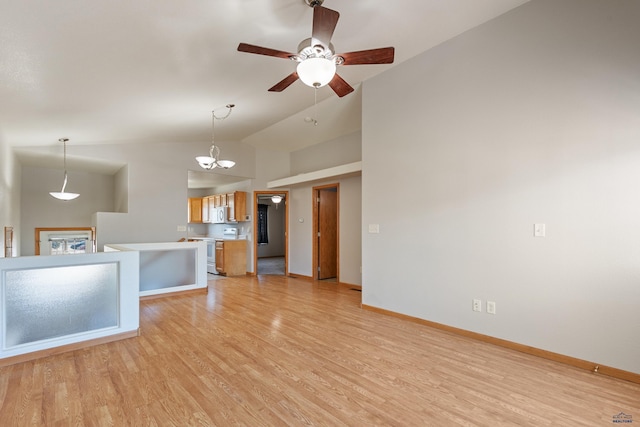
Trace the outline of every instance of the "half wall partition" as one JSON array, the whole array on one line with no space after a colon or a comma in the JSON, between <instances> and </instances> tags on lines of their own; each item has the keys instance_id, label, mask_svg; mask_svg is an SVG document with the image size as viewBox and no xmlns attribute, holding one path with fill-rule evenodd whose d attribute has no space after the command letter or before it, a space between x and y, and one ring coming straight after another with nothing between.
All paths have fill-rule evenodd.
<instances>
[{"instance_id":1,"label":"half wall partition","mask_svg":"<svg viewBox=\"0 0 640 427\"><path fill-rule=\"evenodd\" d=\"M135 252L114 252L110 253L80 254L69 256L37 256L0 259L0 366L38 357L45 350L47 355L82 346L76 344L91 342L102 343L138 335L139 324L139 268L139 254Z\"/></svg>"}]
</instances>

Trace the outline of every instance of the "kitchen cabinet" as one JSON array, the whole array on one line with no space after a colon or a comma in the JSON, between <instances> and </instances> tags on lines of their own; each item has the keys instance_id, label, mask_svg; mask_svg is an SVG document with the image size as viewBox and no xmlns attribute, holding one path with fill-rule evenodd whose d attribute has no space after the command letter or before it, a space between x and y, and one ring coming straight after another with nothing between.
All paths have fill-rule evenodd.
<instances>
[{"instance_id":1,"label":"kitchen cabinet","mask_svg":"<svg viewBox=\"0 0 640 427\"><path fill-rule=\"evenodd\" d=\"M247 193L243 191L236 191L231 193L212 195L200 198L189 198L189 202L188 206L189 210L189 223L214 223L215 213L215 209L219 207L227 207L227 213L226 222L236 222L245 221L247 209L246 207L247 201Z\"/></svg>"},{"instance_id":2,"label":"kitchen cabinet","mask_svg":"<svg viewBox=\"0 0 640 427\"><path fill-rule=\"evenodd\" d=\"M188 223L203 223L203 213L202 198L188 198Z\"/></svg>"},{"instance_id":3,"label":"kitchen cabinet","mask_svg":"<svg viewBox=\"0 0 640 427\"><path fill-rule=\"evenodd\" d=\"M235 191L237 192L229 193L226 195L228 210L228 220L231 222L244 221L246 214L246 197L247 193L242 191Z\"/></svg>"},{"instance_id":4,"label":"kitchen cabinet","mask_svg":"<svg viewBox=\"0 0 640 427\"><path fill-rule=\"evenodd\" d=\"M246 256L246 240L215 240L215 259L216 269L220 275L233 276L246 275L246 265L247 261Z\"/></svg>"},{"instance_id":5,"label":"kitchen cabinet","mask_svg":"<svg viewBox=\"0 0 640 427\"><path fill-rule=\"evenodd\" d=\"M205 223L209 223L211 222L210 215L210 210L209 206L210 198L208 197L203 197L202 200L202 222Z\"/></svg>"},{"instance_id":6,"label":"kitchen cabinet","mask_svg":"<svg viewBox=\"0 0 640 427\"><path fill-rule=\"evenodd\" d=\"M203 223L213 223L215 216L215 203L214 196L203 197Z\"/></svg>"}]
</instances>

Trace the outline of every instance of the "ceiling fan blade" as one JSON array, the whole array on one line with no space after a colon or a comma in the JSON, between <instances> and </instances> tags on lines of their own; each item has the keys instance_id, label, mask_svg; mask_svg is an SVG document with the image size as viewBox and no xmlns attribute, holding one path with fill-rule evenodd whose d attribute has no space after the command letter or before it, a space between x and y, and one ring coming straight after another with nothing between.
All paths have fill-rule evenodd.
<instances>
[{"instance_id":1,"label":"ceiling fan blade","mask_svg":"<svg viewBox=\"0 0 640 427\"><path fill-rule=\"evenodd\" d=\"M354 91L354 88L352 87L343 79L336 73L333 78L329 83L329 85L340 98Z\"/></svg>"},{"instance_id":2,"label":"ceiling fan blade","mask_svg":"<svg viewBox=\"0 0 640 427\"><path fill-rule=\"evenodd\" d=\"M286 77L268 90L269 91L276 92L280 92L282 91L299 79L297 72L294 71L294 72Z\"/></svg>"},{"instance_id":3,"label":"ceiling fan blade","mask_svg":"<svg viewBox=\"0 0 640 427\"><path fill-rule=\"evenodd\" d=\"M343 65L375 64L389 64L394 62L394 47L388 47L384 48L380 48L346 53L336 55L344 59Z\"/></svg>"},{"instance_id":4,"label":"ceiling fan blade","mask_svg":"<svg viewBox=\"0 0 640 427\"><path fill-rule=\"evenodd\" d=\"M320 44L327 48L329 47L331 39L337 24L340 15L338 12L321 6L315 6L314 9L312 33L312 45Z\"/></svg>"},{"instance_id":5,"label":"ceiling fan blade","mask_svg":"<svg viewBox=\"0 0 640 427\"><path fill-rule=\"evenodd\" d=\"M244 43L240 43L237 49L238 51L243 52L257 54L287 59L297 56L295 54L263 47Z\"/></svg>"}]
</instances>

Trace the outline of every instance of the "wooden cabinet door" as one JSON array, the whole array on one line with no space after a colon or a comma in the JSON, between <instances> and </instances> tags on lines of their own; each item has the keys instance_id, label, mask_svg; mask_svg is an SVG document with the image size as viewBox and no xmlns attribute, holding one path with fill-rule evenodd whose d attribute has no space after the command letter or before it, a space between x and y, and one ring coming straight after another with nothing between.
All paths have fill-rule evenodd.
<instances>
[{"instance_id":1,"label":"wooden cabinet door","mask_svg":"<svg viewBox=\"0 0 640 427\"><path fill-rule=\"evenodd\" d=\"M208 215L210 224L211 223L213 223L215 219L215 196L209 196L207 197L208 201L208 205L209 211Z\"/></svg>"},{"instance_id":2,"label":"wooden cabinet door","mask_svg":"<svg viewBox=\"0 0 640 427\"><path fill-rule=\"evenodd\" d=\"M235 210L235 197L234 193L230 193L225 195L227 203L228 209L227 208L228 217L228 221L236 221Z\"/></svg>"},{"instance_id":3,"label":"wooden cabinet door","mask_svg":"<svg viewBox=\"0 0 640 427\"><path fill-rule=\"evenodd\" d=\"M202 223L202 198L188 198L188 223Z\"/></svg>"},{"instance_id":4,"label":"wooden cabinet door","mask_svg":"<svg viewBox=\"0 0 640 427\"><path fill-rule=\"evenodd\" d=\"M242 191L237 191L234 195L234 215L237 221L245 221L246 213L247 193Z\"/></svg>"},{"instance_id":5,"label":"wooden cabinet door","mask_svg":"<svg viewBox=\"0 0 640 427\"><path fill-rule=\"evenodd\" d=\"M202 222L205 223L210 223L211 221L210 217L209 202L210 201L209 197L206 197L202 198Z\"/></svg>"},{"instance_id":6,"label":"wooden cabinet door","mask_svg":"<svg viewBox=\"0 0 640 427\"><path fill-rule=\"evenodd\" d=\"M223 274L225 273L224 264L224 242L220 241L216 241L215 244L215 255L216 269L219 273Z\"/></svg>"}]
</instances>

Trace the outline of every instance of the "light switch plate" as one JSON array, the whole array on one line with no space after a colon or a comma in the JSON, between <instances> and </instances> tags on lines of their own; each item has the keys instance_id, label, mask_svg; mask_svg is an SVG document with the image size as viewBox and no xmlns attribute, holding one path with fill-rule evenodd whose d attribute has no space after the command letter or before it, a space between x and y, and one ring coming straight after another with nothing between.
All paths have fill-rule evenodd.
<instances>
[{"instance_id":1,"label":"light switch plate","mask_svg":"<svg viewBox=\"0 0 640 427\"><path fill-rule=\"evenodd\" d=\"M487 301L487 313L496 315L496 303L493 301Z\"/></svg>"},{"instance_id":2,"label":"light switch plate","mask_svg":"<svg viewBox=\"0 0 640 427\"><path fill-rule=\"evenodd\" d=\"M368 227L368 232L371 233L379 233L379 224L369 224Z\"/></svg>"},{"instance_id":3,"label":"light switch plate","mask_svg":"<svg viewBox=\"0 0 640 427\"><path fill-rule=\"evenodd\" d=\"M544 223L537 223L535 224L534 225L534 237L545 237L546 231L546 227Z\"/></svg>"}]
</instances>

